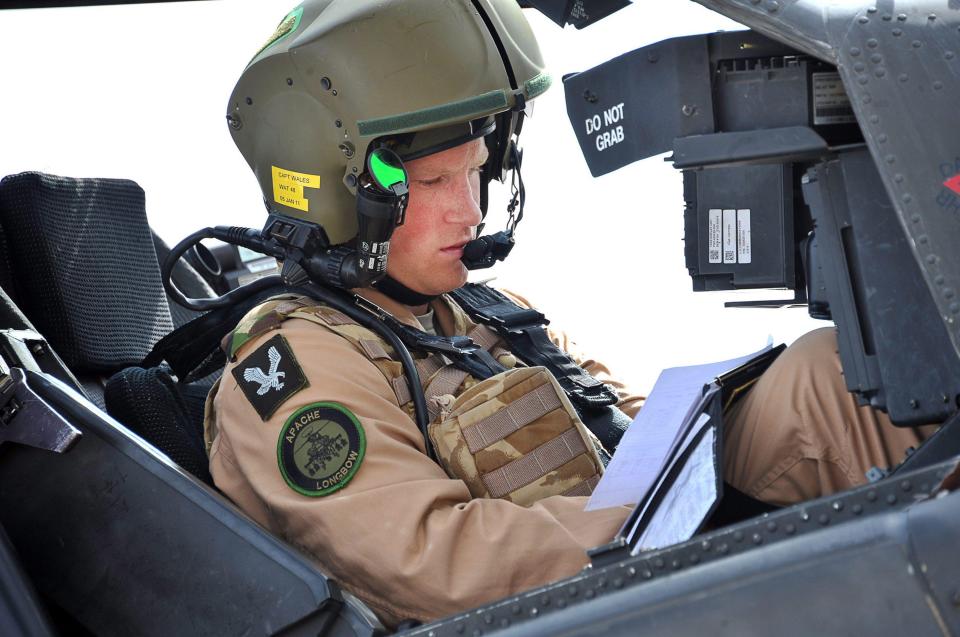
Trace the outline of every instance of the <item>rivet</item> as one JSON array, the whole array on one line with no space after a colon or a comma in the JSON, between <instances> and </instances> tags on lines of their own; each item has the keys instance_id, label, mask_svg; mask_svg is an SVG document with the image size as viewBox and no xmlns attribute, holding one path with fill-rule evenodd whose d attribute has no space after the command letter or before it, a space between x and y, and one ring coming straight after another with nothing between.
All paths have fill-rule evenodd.
<instances>
[{"instance_id":1,"label":"rivet","mask_svg":"<svg viewBox=\"0 0 960 637\"><path fill-rule=\"evenodd\" d=\"M547 595L546 595L541 599L541 604L545 606L549 606L551 602L551 598Z\"/></svg>"},{"instance_id":2,"label":"rivet","mask_svg":"<svg viewBox=\"0 0 960 637\"><path fill-rule=\"evenodd\" d=\"M719 553L722 555L726 555L729 551L729 548L727 544L723 543L718 546L717 551Z\"/></svg>"},{"instance_id":3,"label":"rivet","mask_svg":"<svg viewBox=\"0 0 960 637\"><path fill-rule=\"evenodd\" d=\"M857 47L852 47L849 52L851 56L856 57L858 57L861 53L861 49Z\"/></svg>"},{"instance_id":4,"label":"rivet","mask_svg":"<svg viewBox=\"0 0 960 637\"><path fill-rule=\"evenodd\" d=\"M947 287L949 288L943 288L942 293L945 299L952 300L956 295L955 289Z\"/></svg>"},{"instance_id":5,"label":"rivet","mask_svg":"<svg viewBox=\"0 0 960 637\"><path fill-rule=\"evenodd\" d=\"M494 620L493 616L489 613L486 613L483 618L485 624L492 625Z\"/></svg>"},{"instance_id":6,"label":"rivet","mask_svg":"<svg viewBox=\"0 0 960 637\"><path fill-rule=\"evenodd\" d=\"M712 547L712 543L708 540L705 540L701 542L701 550L705 552L710 551Z\"/></svg>"},{"instance_id":7,"label":"rivet","mask_svg":"<svg viewBox=\"0 0 960 637\"><path fill-rule=\"evenodd\" d=\"M584 91L583 96L586 101L590 103L595 103L599 100L595 93L594 93L588 89Z\"/></svg>"},{"instance_id":8,"label":"rivet","mask_svg":"<svg viewBox=\"0 0 960 637\"><path fill-rule=\"evenodd\" d=\"M860 76L862 77L858 78L858 83L862 85L866 85L869 81L867 77L865 76Z\"/></svg>"},{"instance_id":9,"label":"rivet","mask_svg":"<svg viewBox=\"0 0 960 637\"><path fill-rule=\"evenodd\" d=\"M796 532L796 528L795 525L791 524L787 524L786 526L785 524L785 530L786 534L791 535L792 535Z\"/></svg>"},{"instance_id":10,"label":"rivet","mask_svg":"<svg viewBox=\"0 0 960 637\"><path fill-rule=\"evenodd\" d=\"M762 544L763 540L762 536L759 534L753 534L752 538L752 542L756 545Z\"/></svg>"},{"instance_id":11,"label":"rivet","mask_svg":"<svg viewBox=\"0 0 960 637\"><path fill-rule=\"evenodd\" d=\"M888 22L892 20L892 15L888 14L884 14L882 17L882 20Z\"/></svg>"},{"instance_id":12,"label":"rivet","mask_svg":"<svg viewBox=\"0 0 960 637\"><path fill-rule=\"evenodd\" d=\"M878 64L883 61L882 60L882 56L878 53L876 53L871 56L871 61L874 63Z\"/></svg>"},{"instance_id":13,"label":"rivet","mask_svg":"<svg viewBox=\"0 0 960 637\"><path fill-rule=\"evenodd\" d=\"M897 500L897 496L894 494L890 494L886 497L886 501L888 505L891 505L896 504Z\"/></svg>"},{"instance_id":14,"label":"rivet","mask_svg":"<svg viewBox=\"0 0 960 637\"><path fill-rule=\"evenodd\" d=\"M768 532L773 533L777 531L777 523L774 521L769 521L766 526Z\"/></svg>"},{"instance_id":15,"label":"rivet","mask_svg":"<svg viewBox=\"0 0 960 637\"><path fill-rule=\"evenodd\" d=\"M636 576L637 572L636 568L631 566L627 570L627 577L632 578Z\"/></svg>"},{"instance_id":16,"label":"rivet","mask_svg":"<svg viewBox=\"0 0 960 637\"><path fill-rule=\"evenodd\" d=\"M865 104L870 104L872 101L872 97L869 95L864 95L861 101Z\"/></svg>"},{"instance_id":17,"label":"rivet","mask_svg":"<svg viewBox=\"0 0 960 637\"><path fill-rule=\"evenodd\" d=\"M837 501L832 504L833 511L839 512L843 510L844 508L844 503L841 501Z\"/></svg>"},{"instance_id":18,"label":"rivet","mask_svg":"<svg viewBox=\"0 0 960 637\"><path fill-rule=\"evenodd\" d=\"M944 87L942 82L938 80L933 82L933 88L936 90L940 90Z\"/></svg>"},{"instance_id":19,"label":"rivet","mask_svg":"<svg viewBox=\"0 0 960 637\"><path fill-rule=\"evenodd\" d=\"M642 577L645 579L650 579L653 577L653 573L649 570L644 570L642 573Z\"/></svg>"},{"instance_id":20,"label":"rivet","mask_svg":"<svg viewBox=\"0 0 960 637\"><path fill-rule=\"evenodd\" d=\"M601 589L605 587L607 583L606 579L602 576L597 582L597 589Z\"/></svg>"},{"instance_id":21,"label":"rivet","mask_svg":"<svg viewBox=\"0 0 960 637\"><path fill-rule=\"evenodd\" d=\"M738 543L743 541L744 536L743 532L738 530L733 535L733 540Z\"/></svg>"},{"instance_id":22,"label":"rivet","mask_svg":"<svg viewBox=\"0 0 960 637\"><path fill-rule=\"evenodd\" d=\"M652 52L648 52L647 57L648 62L653 63L654 63L658 62L659 58L659 54L654 51L650 51Z\"/></svg>"},{"instance_id":23,"label":"rivet","mask_svg":"<svg viewBox=\"0 0 960 637\"><path fill-rule=\"evenodd\" d=\"M862 62L856 62L854 66L854 70L859 73L864 71L866 67L865 66Z\"/></svg>"},{"instance_id":24,"label":"rivet","mask_svg":"<svg viewBox=\"0 0 960 637\"><path fill-rule=\"evenodd\" d=\"M863 509L862 505L858 503L853 505L851 510L855 515L859 515L862 513Z\"/></svg>"},{"instance_id":25,"label":"rivet","mask_svg":"<svg viewBox=\"0 0 960 637\"><path fill-rule=\"evenodd\" d=\"M767 10L771 13L776 12L780 9L780 3L776 0L770 0L766 5Z\"/></svg>"},{"instance_id":26,"label":"rivet","mask_svg":"<svg viewBox=\"0 0 960 637\"><path fill-rule=\"evenodd\" d=\"M894 175L894 180L898 183L902 183L904 179L903 175L898 173Z\"/></svg>"},{"instance_id":27,"label":"rivet","mask_svg":"<svg viewBox=\"0 0 960 637\"><path fill-rule=\"evenodd\" d=\"M288 86L292 86L293 84L293 79L291 78L286 78L286 83Z\"/></svg>"},{"instance_id":28,"label":"rivet","mask_svg":"<svg viewBox=\"0 0 960 637\"><path fill-rule=\"evenodd\" d=\"M886 143L888 139L887 135L885 134L879 134L877 138L879 143Z\"/></svg>"},{"instance_id":29,"label":"rivet","mask_svg":"<svg viewBox=\"0 0 960 637\"><path fill-rule=\"evenodd\" d=\"M877 12L877 8L875 6L873 7L869 7L867 10L868 13L873 14Z\"/></svg>"},{"instance_id":30,"label":"rivet","mask_svg":"<svg viewBox=\"0 0 960 637\"><path fill-rule=\"evenodd\" d=\"M535 607L534 607L530 609L529 614L532 617L536 617L539 613L539 609ZM588 591L589 594L593 591Z\"/></svg>"},{"instance_id":31,"label":"rivet","mask_svg":"<svg viewBox=\"0 0 960 637\"><path fill-rule=\"evenodd\" d=\"M950 60L954 58L956 54L952 51L946 51L944 55L945 59Z\"/></svg>"},{"instance_id":32,"label":"rivet","mask_svg":"<svg viewBox=\"0 0 960 637\"><path fill-rule=\"evenodd\" d=\"M908 193L909 194L904 194L902 197L902 201L905 203L910 203L912 200L912 196Z\"/></svg>"},{"instance_id":33,"label":"rivet","mask_svg":"<svg viewBox=\"0 0 960 637\"><path fill-rule=\"evenodd\" d=\"M898 80L902 83L903 83L907 82L909 78L907 74L904 73L899 75Z\"/></svg>"},{"instance_id":34,"label":"rivet","mask_svg":"<svg viewBox=\"0 0 960 637\"><path fill-rule=\"evenodd\" d=\"M465 624L461 623L460 623L456 625L455 630L457 634L463 634L465 630Z\"/></svg>"},{"instance_id":35,"label":"rivet","mask_svg":"<svg viewBox=\"0 0 960 637\"><path fill-rule=\"evenodd\" d=\"M673 570L677 570L681 569L682 565L680 561L678 560L672 560L671 565L673 569Z\"/></svg>"},{"instance_id":36,"label":"rivet","mask_svg":"<svg viewBox=\"0 0 960 637\"><path fill-rule=\"evenodd\" d=\"M474 637L479 637L484 633L479 629L475 629L472 634L473 636Z\"/></svg>"},{"instance_id":37,"label":"rivet","mask_svg":"<svg viewBox=\"0 0 960 637\"><path fill-rule=\"evenodd\" d=\"M942 402L947 405L950 401L950 400L949 396L945 394L942 394L941 399L942 397ZM921 490L926 491L926 488Z\"/></svg>"},{"instance_id":38,"label":"rivet","mask_svg":"<svg viewBox=\"0 0 960 637\"><path fill-rule=\"evenodd\" d=\"M654 567L658 569L662 569L663 568L665 564L663 559L661 558L656 558L654 561Z\"/></svg>"},{"instance_id":39,"label":"rivet","mask_svg":"<svg viewBox=\"0 0 960 637\"><path fill-rule=\"evenodd\" d=\"M959 607L960 607L960 590L958 590L953 593L951 597L951 602L954 606Z\"/></svg>"},{"instance_id":40,"label":"rivet","mask_svg":"<svg viewBox=\"0 0 960 637\"><path fill-rule=\"evenodd\" d=\"M688 105L683 105L681 109L682 114L687 117L693 116L696 112L696 107Z\"/></svg>"},{"instance_id":41,"label":"rivet","mask_svg":"<svg viewBox=\"0 0 960 637\"><path fill-rule=\"evenodd\" d=\"M960 314L960 303L956 302L953 302L949 307L950 312L953 314Z\"/></svg>"},{"instance_id":42,"label":"rivet","mask_svg":"<svg viewBox=\"0 0 960 637\"><path fill-rule=\"evenodd\" d=\"M867 501L872 502L876 501L877 499L877 495L876 491L872 490L871 490L866 493L866 497Z\"/></svg>"},{"instance_id":43,"label":"rivet","mask_svg":"<svg viewBox=\"0 0 960 637\"><path fill-rule=\"evenodd\" d=\"M253 99L250 97L246 97L245 102L248 105L252 105L253 103Z\"/></svg>"},{"instance_id":44,"label":"rivet","mask_svg":"<svg viewBox=\"0 0 960 637\"><path fill-rule=\"evenodd\" d=\"M517 604L514 604L511 609L511 611L514 615L518 615L521 614L521 606Z\"/></svg>"},{"instance_id":45,"label":"rivet","mask_svg":"<svg viewBox=\"0 0 960 637\"><path fill-rule=\"evenodd\" d=\"M932 13L928 15L928 20L933 21L937 19L937 18L936 14L932 14Z\"/></svg>"},{"instance_id":46,"label":"rivet","mask_svg":"<svg viewBox=\"0 0 960 637\"><path fill-rule=\"evenodd\" d=\"M910 492L912 489L912 484L909 480L905 480L901 482L900 486L902 491L906 492Z\"/></svg>"},{"instance_id":47,"label":"rivet","mask_svg":"<svg viewBox=\"0 0 960 637\"><path fill-rule=\"evenodd\" d=\"M892 31L892 35L895 37L900 37L903 33L902 29L898 28L894 28Z\"/></svg>"},{"instance_id":48,"label":"rivet","mask_svg":"<svg viewBox=\"0 0 960 637\"><path fill-rule=\"evenodd\" d=\"M892 155L888 155L885 157L885 161L889 164L893 164L896 160L895 156L891 154Z\"/></svg>"},{"instance_id":49,"label":"rivet","mask_svg":"<svg viewBox=\"0 0 960 637\"><path fill-rule=\"evenodd\" d=\"M810 519L810 515L808 512L804 511L801 515L801 520L804 522L808 522Z\"/></svg>"},{"instance_id":50,"label":"rivet","mask_svg":"<svg viewBox=\"0 0 960 637\"><path fill-rule=\"evenodd\" d=\"M936 255L931 254L927 256L926 260L928 264L932 265L936 264L938 259L937 259Z\"/></svg>"},{"instance_id":51,"label":"rivet","mask_svg":"<svg viewBox=\"0 0 960 637\"><path fill-rule=\"evenodd\" d=\"M593 590L589 589L585 592L585 596L587 599L591 599L595 597L595 593Z\"/></svg>"},{"instance_id":52,"label":"rivet","mask_svg":"<svg viewBox=\"0 0 960 637\"><path fill-rule=\"evenodd\" d=\"M866 24L869 22L869 18L865 16L862 16L858 18L858 22L861 24Z\"/></svg>"},{"instance_id":53,"label":"rivet","mask_svg":"<svg viewBox=\"0 0 960 637\"><path fill-rule=\"evenodd\" d=\"M907 20L907 15L903 13L899 13L897 17L897 20L903 22Z\"/></svg>"},{"instance_id":54,"label":"rivet","mask_svg":"<svg viewBox=\"0 0 960 637\"><path fill-rule=\"evenodd\" d=\"M321 87L325 90L330 90L332 84L329 78L327 77L322 77L320 81Z\"/></svg>"},{"instance_id":55,"label":"rivet","mask_svg":"<svg viewBox=\"0 0 960 637\"><path fill-rule=\"evenodd\" d=\"M943 275L937 275L934 280L937 285L942 285L945 283L945 279Z\"/></svg>"},{"instance_id":56,"label":"rivet","mask_svg":"<svg viewBox=\"0 0 960 637\"><path fill-rule=\"evenodd\" d=\"M880 120L879 116L875 114L870 117L870 122L874 124L878 124Z\"/></svg>"},{"instance_id":57,"label":"rivet","mask_svg":"<svg viewBox=\"0 0 960 637\"><path fill-rule=\"evenodd\" d=\"M568 591L568 595L571 597L576 597L578 594L578 588L575 586L571 586L569 590Z\"/></svg>"},{"instance_id":58,"label":"rivet","mask_svg":"<svg viewBox=\"0 0 960 637\"><path fill-rule=\"evenodd\" d=\"M333 96L337 96L338 95L338 91L335 89L331 91L331 93Z\"/></svg>"},{"instance_id":59,"label":"rivet","mask_svg":"<svg viewBox=\"0 0 960 637\"><path fill-rule=\"evenodd\" d=\"M699 555L695 554L694 554L690 556L689 560L691 564L698 564L700 560L700 559Z\"/></svg>"},{"instance_id":60,"label":"rivet","mask_svg":"<svg viewBox=\"0 0 960 637\"><path fill-rule=\"evenodd\" d=\"M829 524L830 520L829 516L826 514L821 514L818 518L819 525L820 524L824 526Z\"/></svg>"},{"instance_id":61,"label":"rivet","mask_svg":"<svg viewBox=\"0 0 960 637\"><path fill-rule=\"evenodd\" d=\"M911 222L919 224L922 220L921 216L918 214L913 214L911 217Z\"/></svg>"},{"instance_id":62,"label":"rivet","mask_svg":"<svg viewBox=\"0 0 960 637\"><path fill-rule=\"evenodd\" d=\"M567 600L560 598L557 603L558 608L562 609L566 608L567 604Z\"/></svg>"},{"instance_id":63,"label":"rivet","mask_svg":"<svg viewBox=\"0 0 960 637\"><path fill-rule=\"evenodd\" d=\"M867 44L868 48L876 48L878 45L878 41L872 38L868 40L866 44Z\"/></svg>"},{"instance_id":64,"label":"rivet","mask_svg":"<svg viewBox=\"0 0 960 637\"><path fill-rule=\"evenodd\" d=\"M925 245L929 242L929 239L927 235L920 235L917 239L920 244Z\"/></svg>"},{"instance_id":65,"label":"rivet","mask_svg":"<svg viewBox=\"0 0 960 637\"><path fill-rule=\"evenodd\" d=\"M887 71L883 68L877 68L875 71L875 75L877 78L881 78L885 76Z\"/></svg>"},{"instance_id":66,"label":"rivet","mask_svg":"<svg viewBox=\"0 0 960 637\"><path fill-rule=\"evenodd\" d=\"M919 48L922 46L922 42L921 42L918 40L914 40L911 45L912 45L913 48Z\"/></svg>"}]
</instances>

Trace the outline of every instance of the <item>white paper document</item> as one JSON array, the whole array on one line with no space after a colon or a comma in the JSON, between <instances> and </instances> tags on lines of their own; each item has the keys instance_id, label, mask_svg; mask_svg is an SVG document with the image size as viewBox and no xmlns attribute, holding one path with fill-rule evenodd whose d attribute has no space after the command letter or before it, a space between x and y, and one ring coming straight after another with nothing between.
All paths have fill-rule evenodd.
<instances>
[{"instance_id":1,"label":"white paper document","mask_svg":"<svg viewBox=\"0 0 960 637\"><path fill-rule=\"evenodd\" d=\"M681 431L683 424L702 397L704 386L712 382L718 377L744 364L770 348L769 344L764 350L730 360L701 365L669 368L662 372L639 413L625 433L611 461L586 506L587 511L610 507L638 503L654 484L672 450L680 443L686 444L694 433Z\"/></svg>"}]
</instances>

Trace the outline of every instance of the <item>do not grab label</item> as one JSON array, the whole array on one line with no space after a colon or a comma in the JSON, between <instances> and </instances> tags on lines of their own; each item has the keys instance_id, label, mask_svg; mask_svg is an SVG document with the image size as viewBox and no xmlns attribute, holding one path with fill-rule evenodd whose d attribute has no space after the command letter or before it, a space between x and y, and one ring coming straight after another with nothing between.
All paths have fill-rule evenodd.
<instances>
[{"instance_id":1,"label":"do not grab label","mask_svg":"<svg viewBox=\"0 0 960 637\"><path fill-rule=\"evenodd\" d=\"M602 152L615 145L624 141L625 135L623 124L625 118L624 103L622 102L585 120L585 128L587 136L594 136L594 144L598 152Z\"/></svg>"}]
</instances>

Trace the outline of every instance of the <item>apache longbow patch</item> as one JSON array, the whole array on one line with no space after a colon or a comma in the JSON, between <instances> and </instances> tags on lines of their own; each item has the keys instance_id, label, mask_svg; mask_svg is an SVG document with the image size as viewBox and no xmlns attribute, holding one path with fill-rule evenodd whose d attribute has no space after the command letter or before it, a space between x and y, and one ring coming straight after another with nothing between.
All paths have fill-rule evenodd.
<instances>
[{"instance_id":1,"label":"apache longbow patch","mask_svg":"<svg viewBox=\"0 0 960 637\"><path fill-rule=\"evenodd\" d=\"M307 406L297 411L287 420L278 440L277 454L280 471L289 486L303 495L314 497L326 496L347 485L355 475L364 456L366 444L363 428L353 414L340 404L329 402L318 402Z\"/></svg>"},{"instance_id":2,"label":"apache longbow patch","mask_svg":"<svg viewBox=\"0 0 960 637\"><path fill-rule=\"evenodd\" d=\"M262 345L233 369L232 372L239 386L248 400L264 421L268 420L282 403L309 384L285 338L278 333Z\"/></svg>"}]
</instances>

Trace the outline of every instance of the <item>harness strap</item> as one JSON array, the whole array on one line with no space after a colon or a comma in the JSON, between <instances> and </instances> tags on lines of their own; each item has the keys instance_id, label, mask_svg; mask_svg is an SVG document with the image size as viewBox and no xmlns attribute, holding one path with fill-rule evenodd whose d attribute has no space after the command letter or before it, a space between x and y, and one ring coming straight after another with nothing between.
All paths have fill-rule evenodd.
<instances>
[{"instance_id":1,"label":"harness strap","mask_svg":"<svg viewBox=\"0 0 960 637\"><path fill-rule=\"evenodd\" d=\"M527 365L545 367L551 372L570 399L584 423L600 441L604 448L600 455L605 465L632 420L615 406L619 399L614 389L598 380L577 365L573 359L550 339L545 327L549 322L543 314L534 309L522 307L501 293L485 285L469 283L449 294L476 323L490 326L508 345L511 351Z\"/></svg>"},{"instance_id":2,"label":"harness strap","mask_svg":"<svg viewBox=\"0 0 960 637\"><path fill-rule=\"evenodd\" d=\"M451 293L455 301L477 322L490 326L509 344L511 350L528 365L546 367L554 376L575 405L587 409L595 409L617 404L619 398L614 390L593 377L575 363L567 354L551 341L544 327L550 323L543 314L534 309L521 307L499 292L485 285L469 283Z\"/></svg>"}]
</instances>

